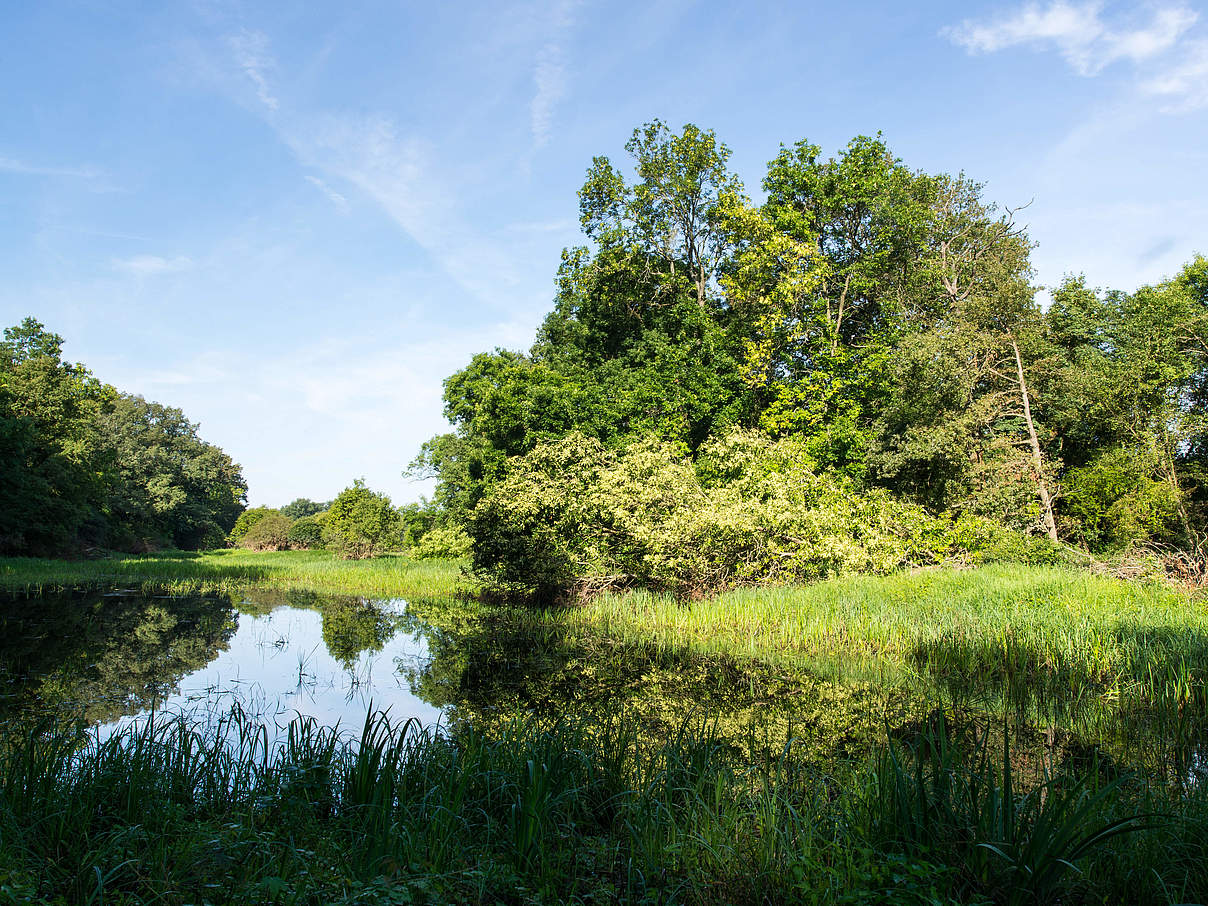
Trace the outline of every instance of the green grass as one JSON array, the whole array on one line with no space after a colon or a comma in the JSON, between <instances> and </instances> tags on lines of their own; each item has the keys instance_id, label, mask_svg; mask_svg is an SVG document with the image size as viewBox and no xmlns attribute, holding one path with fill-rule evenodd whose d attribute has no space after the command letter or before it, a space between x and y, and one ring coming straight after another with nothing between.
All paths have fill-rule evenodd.
<instances>
[{"instance_id":1,"label":"green grass","mask_svg":"<svg viewBox=\"0 0 1208 906\"><path fill-rule=\"evenodd\" d=\"M240 550L220 550L205 552L181 552L75 561L29 558L0 558L0 589L15 594L33 594L72 589L85 590L117 587L138 588L157 593L229 592L253 586L308 589L313 591L381 598L451 597L474 589L474 584L464 577L461 563L451 561L416 560L402 554L388 554L365 560L342 560L325 551L255 552Z\"/></svg>"},{"instance_id":2,"label":"green grass","mask_svg":"<svg viewBox=\"0 0 1208 906\"><path fill-rule=\"evenodd\" d=\"M547 623L609 635L621 640L715 656L777 660L827 659L881 664L919 673L981 674L995 680L1044 672L1104 684L1147 681L1176 666L1200 684L1208 675L1208 612L1203 603L1162 584L1127 582L1068 568L995 565L969 570L941 569L884 576L851 576L809 585L743 588L694 602L641 591L604 595L577 607L545 611L540 618Z\"/></svg>"},{"instance_id":3,"label":"green grass","mask_svg":"<svg viewBox=\"0 0 1208 906\"><path fill-rule=\"evenodd\" d=\"M1130 780L1064 772L1020 783L1003 736L938 720L863 761L822 771L789 746L767 762L716 738L707 723L686 724L654 746L641 745L637 729L623 720L542 722L519 716L491 735L469 728L446 734L372 715L352 740L299 717L276 749L256 724L235 711L207 730L164 718L105 738L53 724L8 730L0 740L0 902L384 904L437 903L898 903L1170 902L1202 899L1208 891L1208 792L1197 787L1181 798Z\"/></svg>"}]
</instances>

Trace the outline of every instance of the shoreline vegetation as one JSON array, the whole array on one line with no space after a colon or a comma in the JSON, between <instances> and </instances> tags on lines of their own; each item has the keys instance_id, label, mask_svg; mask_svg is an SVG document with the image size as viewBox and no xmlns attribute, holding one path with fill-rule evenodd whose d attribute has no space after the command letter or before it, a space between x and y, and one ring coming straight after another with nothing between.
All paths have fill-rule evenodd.
<instances>
[{"instance_id":1,"label":"shoreline vegetation","mask_svg":"<svg viewBox=\"0 0 1208 906\"><path fill-rule=\"evenodd\" d=\"M707 722L686 723L655 747L641 745L635 726L622 719L543 722L520 716L487 736L468 727L451 736L370 714L359 736L341 735L302 717L290 724L283 744L271 751L253 724L234 712L207 733L171 718L145 723L104 740L70 727L45 725L9 739L0 755L0 893L8 903L194 903L201 892L210 903L362 904L511 903L686 903L993 904L1186 901L1208 889L1208 791L1201 783L1180 796L1127 775L1109 777L1059 766L1038 781L1013 774L1010 733L982 733L937 714L929 724L866 758L835 765L825 774L789 746L769 760L716 735Z\"/></svg>"},{"instance_id":2,"label":"shoreline vegetation","mask_svg":"<svg viewBox=\"0 0 1208 906\"><path fill-rule=\"evenodd\" d=\"M349 562L326 552L219 551L84 561L0 559L0 585L10 594L109 584L175 594L293 589L377 597L418 597L420 609L458 595L462 630L492 634L506 620L519 639L605 642L612 658L661 657L669 663L807 665L829 658L873 662L919 677L952 674L999 684L1004 706L977 713L941 695L902 725L882 716L881 742L822 762L808 741L769 744L782 727L752 711L745 731L698 711L652 745L635 713L552 718L519 710L482 723L461 720L440 733L370 715L360 737L296 720L281 749L270 751L245 714L217 715L204 727L166 720L131 727L104 742L64 723L8 729L0 757L0 885L15 902L189 903L203 886L211 903L667 902L972 903L1195 901L1208 893L1208 787L1192 777L1193 764L1175 757L1156 773L1083 751L1074 735L1046 748L1031 712L1007 706L1014 692L1091 685L1091 697L1139 708L1131 719L1169 720L1204 711L1201 676L1208 665L1208 615L1196 597L1159 582L1125 581L1067 567L1002 564L844 577L808 584L741 588L693 601L636 590L548 608L479 605L462 563L389 555Z\"/></svg>"}]
</instances>

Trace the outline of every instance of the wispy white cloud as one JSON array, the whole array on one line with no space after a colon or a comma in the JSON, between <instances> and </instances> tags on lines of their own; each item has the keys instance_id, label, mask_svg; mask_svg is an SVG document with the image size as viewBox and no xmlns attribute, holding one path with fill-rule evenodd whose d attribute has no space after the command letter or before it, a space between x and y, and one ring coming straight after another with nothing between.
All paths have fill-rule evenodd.
<instances>
[{"instance_id":1,"label":"wispy white cloud","mask_svg":"<svg viewBox=\"0 0 1208 906\"><path fill-rule=\"evenodd\" d=\"M151 276L157 276L181 271L192 267L193 263L190 258L181 256L170 259L153 255L137 255L127 258L113 259L112 264L114 269L133 275L142 277Z\"/></svg>"},{"instance_id":2,"label":"wispy white cloud","mask_svg":"<svg viewBox=\"0 0 1208 906\"><path fill-rule=\"evenodd\" d=\"M1141 88L1145 93L1166 99L1169 103L1163 108L1164 112L1181 113L1208 107L1208 41L1189 42L1182 57L1162 71L1142 83Z\"/></svg>"},{"instance_id":3,"label":"wispy white cloud","mask_svg":"<svg viewBox=\"0 0 1208 906\"><path fill-rule=\"evenodd\" d=\"M347 211L349 207L348 199L342 194L337 192L321 179L312 175L305 175L306 180L316 187L342 211Z\"/></svg>"},{"instance_id":4,"label":"wispy white cloud","mask_svg":"<svg viewBox=\"0 0 1208 906\"><path fill-rule=\"evenodd\" d=\"M558 0L549 18L550 35L538 52L533 71L534 93L529 105L531 135L534 149L546 145L551 137L556 106L567 96L568 79L564 44L568 33L573 25L574 12L577 4L574 0Z\"/></svg>"},{"instance_id":5,"label":"wispy white cloud","mask_svg":"<svg viewBox=\"0 0 1208 906\"><path fill-rule=\"evenodd\" d=\"M1193 10L1182 4L1154 8L1148 21L1144 24L1104 21L1102 2L1073 3L1056 0L1045 5L1030 3L1011 13L988 21L967 20L941 30L941 35L972 53L989 53L1020 45L1055 49L1077 73L1089 76L1120 60L1139 62L1149 60L1173 47L1198 18Z\"/></svg>"},{"instance_id":6,"label":"wispy white cloud","mask_svg":"<svg viewBox=\"0 0 1208 906\"><path fill-rule=\"evenodd\" d=\"M269 49L269 42L265 34L254 31L244 30L227 38L227 46L233 54L237 65L254 87L259 101L271 111L278 110L279 102L271 88L269 75L275 68L275 60Z\"/></svg>"},{"instance_id":7,"label":"wispy white cloud","mask_svg":"<svg viewBox=\"0 0 1208 906\"><path fill-rule=\"evenodd\" d=\"M50 177L65 177L92 180L99 177L98 171L89 167L60 167L31 164L14 158L0 156L0 172L4 172L23 175Z\"/></svg>"}]
</instances>

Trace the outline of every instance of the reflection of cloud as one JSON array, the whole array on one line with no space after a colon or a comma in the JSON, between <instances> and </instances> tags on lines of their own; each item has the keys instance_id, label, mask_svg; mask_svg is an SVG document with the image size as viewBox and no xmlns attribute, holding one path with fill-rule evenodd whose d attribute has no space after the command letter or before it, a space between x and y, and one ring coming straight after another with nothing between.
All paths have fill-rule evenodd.
<instances>
[{"instance_id":1,"label":"reflection of cloud","mask_svg":"<svg viewBox=\"0 0 1208 906\"><path fill-rule=\"evenodd\" d=\"M183 256L170 259L152 255L138 255L125 259L113 259L112 266L116 269L137 276L156 276L185 270L192 266L192 260Z\"/></svg>"},{"instance_id":2,"label":"reflection of cloud","mask_svg":"<svg viewBox=\"0 0 1208 906\"><path fill-rule=\"evenodd\" d=\"M1073 68L1082 75L1093 75L1117 60L1128 59L1135 62L1148 59L1172 47L1197 18L1196 12L1182 5L1156 8L1148 25L1134 28L1113 28L1103 21L1101 2L1070 3L1065 0L1055 0L1044 7L1031 3L1010 14L988 22L969 20L942 30L941 35L973 52L988 53L1019 45L1053 46Z\"/></svg>"}]
</instances>

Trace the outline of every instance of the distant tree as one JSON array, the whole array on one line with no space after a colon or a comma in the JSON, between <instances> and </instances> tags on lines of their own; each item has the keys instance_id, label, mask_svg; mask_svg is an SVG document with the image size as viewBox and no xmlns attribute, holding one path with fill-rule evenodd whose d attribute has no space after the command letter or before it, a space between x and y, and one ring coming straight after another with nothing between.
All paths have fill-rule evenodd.
<instances>
[{"instance_id":1,"label":"distant tree","mask_svg":"<svg viewBox=\"0 0 1208 906\"><path fill-rule=\"evenodd\" d=\"M239 543L241 547L258 551L275 551L286 550L289 546L289 537L292 521L287 517L279 513L273 512L256 521L243 536Z\"/></svg>"},{"instance_id":2,"label":"distant tree","mask_svg":"<svg viewBox=\"0 0 1208 906\"><path fill-rule=\"evenodd\" d=\"M344 559L363 559L393 548L400 543L401 521L388 496L373 491L366 487L363 480L357 479L354 484L337 495L327 512L324 535L332 548Z\"/></svg>"},{"instance_id":3,"label":"distant tree","mask_svg":"<svg viewBox=\"0 0 1208 906\"><path fill-rule=\"evenodd\" d=\"M191 423L179 409L144 400L141 396L119 394L99 421L109 453L110 471L104 506L109 524L109 546L150 545L190 549L221 546L243 509L247 486L237 465L221 449L200 439L197 424Z\"/></svg>"},{"instance_id":4,"label":"distant tree","mask_svg":"<svg viewBox=\"0 0 1208 906\"><path fill-rule=\"evenodd\" d=\"M330 506L330 502L317 502L301 497L280 508L280 512L291 519L299 519L316 515L324 511Z\"/></svg>"}]
</instances>

